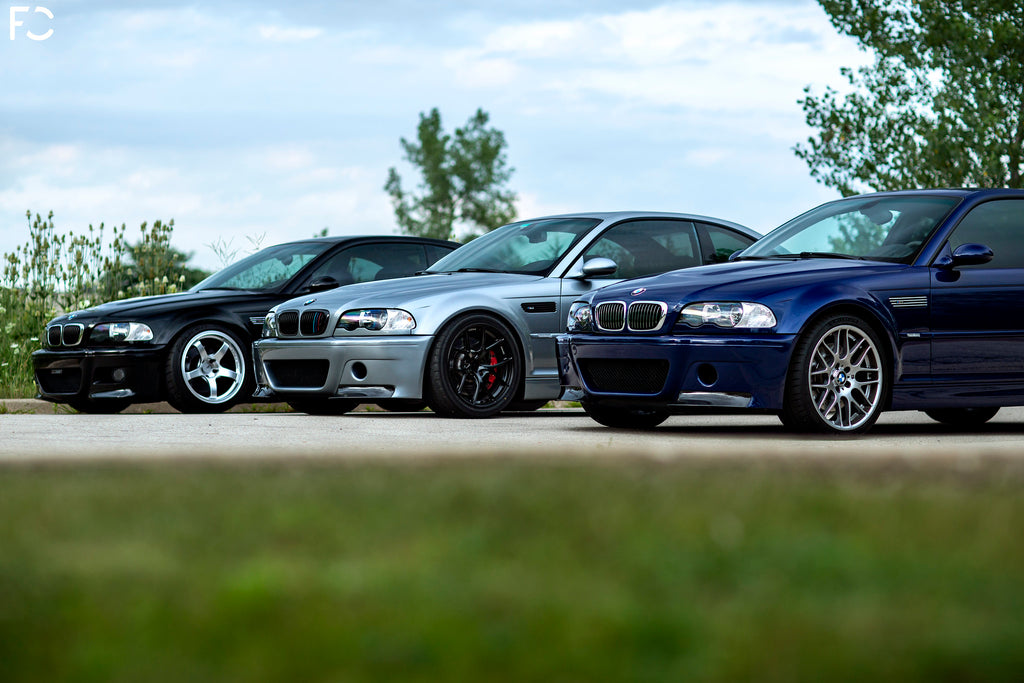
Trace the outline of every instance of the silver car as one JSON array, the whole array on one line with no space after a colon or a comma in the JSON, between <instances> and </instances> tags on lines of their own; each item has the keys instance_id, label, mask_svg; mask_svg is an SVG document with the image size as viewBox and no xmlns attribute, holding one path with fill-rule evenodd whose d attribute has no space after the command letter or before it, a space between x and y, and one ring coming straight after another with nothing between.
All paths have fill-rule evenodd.
<instances>
[{"instance_id":1,"label":"silver car","mask_svg":"<svg viewBox=\"0 0 1024 683\"><path fill-rule=\"evenodd\" d=\"M761 235L736 223L695 215L669 213L617 212L562 215L517 222L494 230L447 255L418 276L350 285L284 302L270 310L254 350L258 397L283 399L299 411L320 414L341 414L366 401L392 409L429 407L441 416L479 418L510 409L531 410L561 396L555 336L564 331L569 306L583 294L620 280L726 260L732 252L747 247ZM651 309L655 318L665 312Z\"/></svg>"}]
</instances>

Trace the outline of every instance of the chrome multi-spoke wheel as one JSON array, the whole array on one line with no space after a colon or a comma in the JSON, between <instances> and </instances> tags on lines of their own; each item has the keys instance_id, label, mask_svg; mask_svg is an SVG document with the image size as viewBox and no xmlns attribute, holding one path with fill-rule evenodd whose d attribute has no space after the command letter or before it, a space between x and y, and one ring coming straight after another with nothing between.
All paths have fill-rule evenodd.
<instances>
[{"instance_id":1,"label":"chrome multi-spoke wheel","mask_svg":"<svg viewBox=\"0 0 1024 683\"><path fill-rule=\"evenodd\" d=\"M232 333L214 326L197 326L185 332L173 345L168 361L168 401L178 410L184 412L220 412L234 405L248 379L247 358L240 343Z\"/></svg>"},{"instance_id":2,"label":"chrome multi-spoke wheel","mask_svg":"<svg viewBox=\"0 0 1024 683\"><path fill-rule=\"evenodd\" d=\"M844 316L827 320L814 327L797 344L787 386L787 394L783 422L798 428L835 433L857 433L869 429L881 411L885 397L887 376L886 361L876 334L868 325L858 318Z\"/></svg>"},{"instance_id":3,"label":"chrome multi-spoke wheel","mask_svg":"<svg viewBox=\"0 0 1024 683\"><path fill-rule=\"evenodd\" d=\"M490 315L481 314L464 317L442 331L431 353L428 402L435 413L452 417L489 417L505 409L516 395L522 372L517 344L511 330L501 321Z\"/></svg>"}]
</instances>

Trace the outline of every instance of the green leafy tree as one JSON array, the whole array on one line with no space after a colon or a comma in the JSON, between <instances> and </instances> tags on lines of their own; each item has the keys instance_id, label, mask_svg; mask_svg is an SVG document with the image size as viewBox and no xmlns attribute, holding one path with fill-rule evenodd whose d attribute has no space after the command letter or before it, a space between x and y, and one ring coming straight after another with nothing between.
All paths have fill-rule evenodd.
<instances>
[{"instance_id":1,"label":"green leafy tree","mask_svg":"<svg viewBox=\"0 0 1024 683\"><path fill-rule=\"evenodd\" d=\"M818 132L793 150L808 164L813 178L847 195L870 189L880 191L915 187L1024 186L1024 2L1018 0L818 0L840 33L854 37L862 48L874 54L874 64L840 70L853 89L844 96L829 86L820 97L807 87L801 103L808 124Z\"/></svg>"},{"instance_id":2,"label":"green leafy tree","mask_svg":"<svg viewBox=\"0 0 1024 683\"><path fill-rule=\"evenodd\" d=\"M515 170L507 166L506 143L503 132L488 126L489 115L481 109L451 135L444 132L439 111L435 108L428 114L421 113L415 141L400 139L406 160L418 170L421 178L416 194L403 189L401 177L394 167L390 168L385 189L391 197L399 227L407 234L445 239L452 238L457 224L465 224L486 232L515 219L515 193L507 189L506 184Z\"/></svg>"}]
</instances>

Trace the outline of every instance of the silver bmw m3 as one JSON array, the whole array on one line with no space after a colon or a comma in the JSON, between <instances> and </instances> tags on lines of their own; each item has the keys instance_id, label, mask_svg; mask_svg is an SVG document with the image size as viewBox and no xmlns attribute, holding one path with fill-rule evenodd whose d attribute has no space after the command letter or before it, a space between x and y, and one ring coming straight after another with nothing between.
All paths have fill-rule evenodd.
<instances>
[{"instance_id":1,"label":"silver bmw m3","mask_svg":"<svg viewBox=\"0 0 1024 683\"><path fill-rule=\"evenodd\" d=\"M697 215L641 212L566 214L517 222L494 230L454 251L415 277L365 282L283 302L268 312L260 339L254 345L258 397L283 399L299 411L317 414L341 414L361 403L377 403L388 409L418 409L427 404L437 415L470 418L490 417L503 410L532 410L561 395L554 336L564 331L569 306L583 294L620 280L726 260L730 254L751 244L761 235L735 223Z\"/></svg>"}]
</instances>

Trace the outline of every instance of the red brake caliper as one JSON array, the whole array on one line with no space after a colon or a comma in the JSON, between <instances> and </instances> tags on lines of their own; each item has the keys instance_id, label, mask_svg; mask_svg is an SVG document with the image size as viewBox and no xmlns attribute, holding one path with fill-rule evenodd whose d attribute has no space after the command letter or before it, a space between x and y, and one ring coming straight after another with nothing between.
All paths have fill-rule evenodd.
<instances>
[{"instance_id":1,"label":"red brake caliper","mask_svg":"<svg viewBox=\"0 0 1024 683\"><path fill-rule=\"evenodd\" d=\"M493 373L489 373L487 380L487 388L488 390L492 389L496 381L496 375ZM489 365L493 366L497 364L497 358L494 352L492 350L490 353L490 360Z\"/></svg>"}]
</instances>

